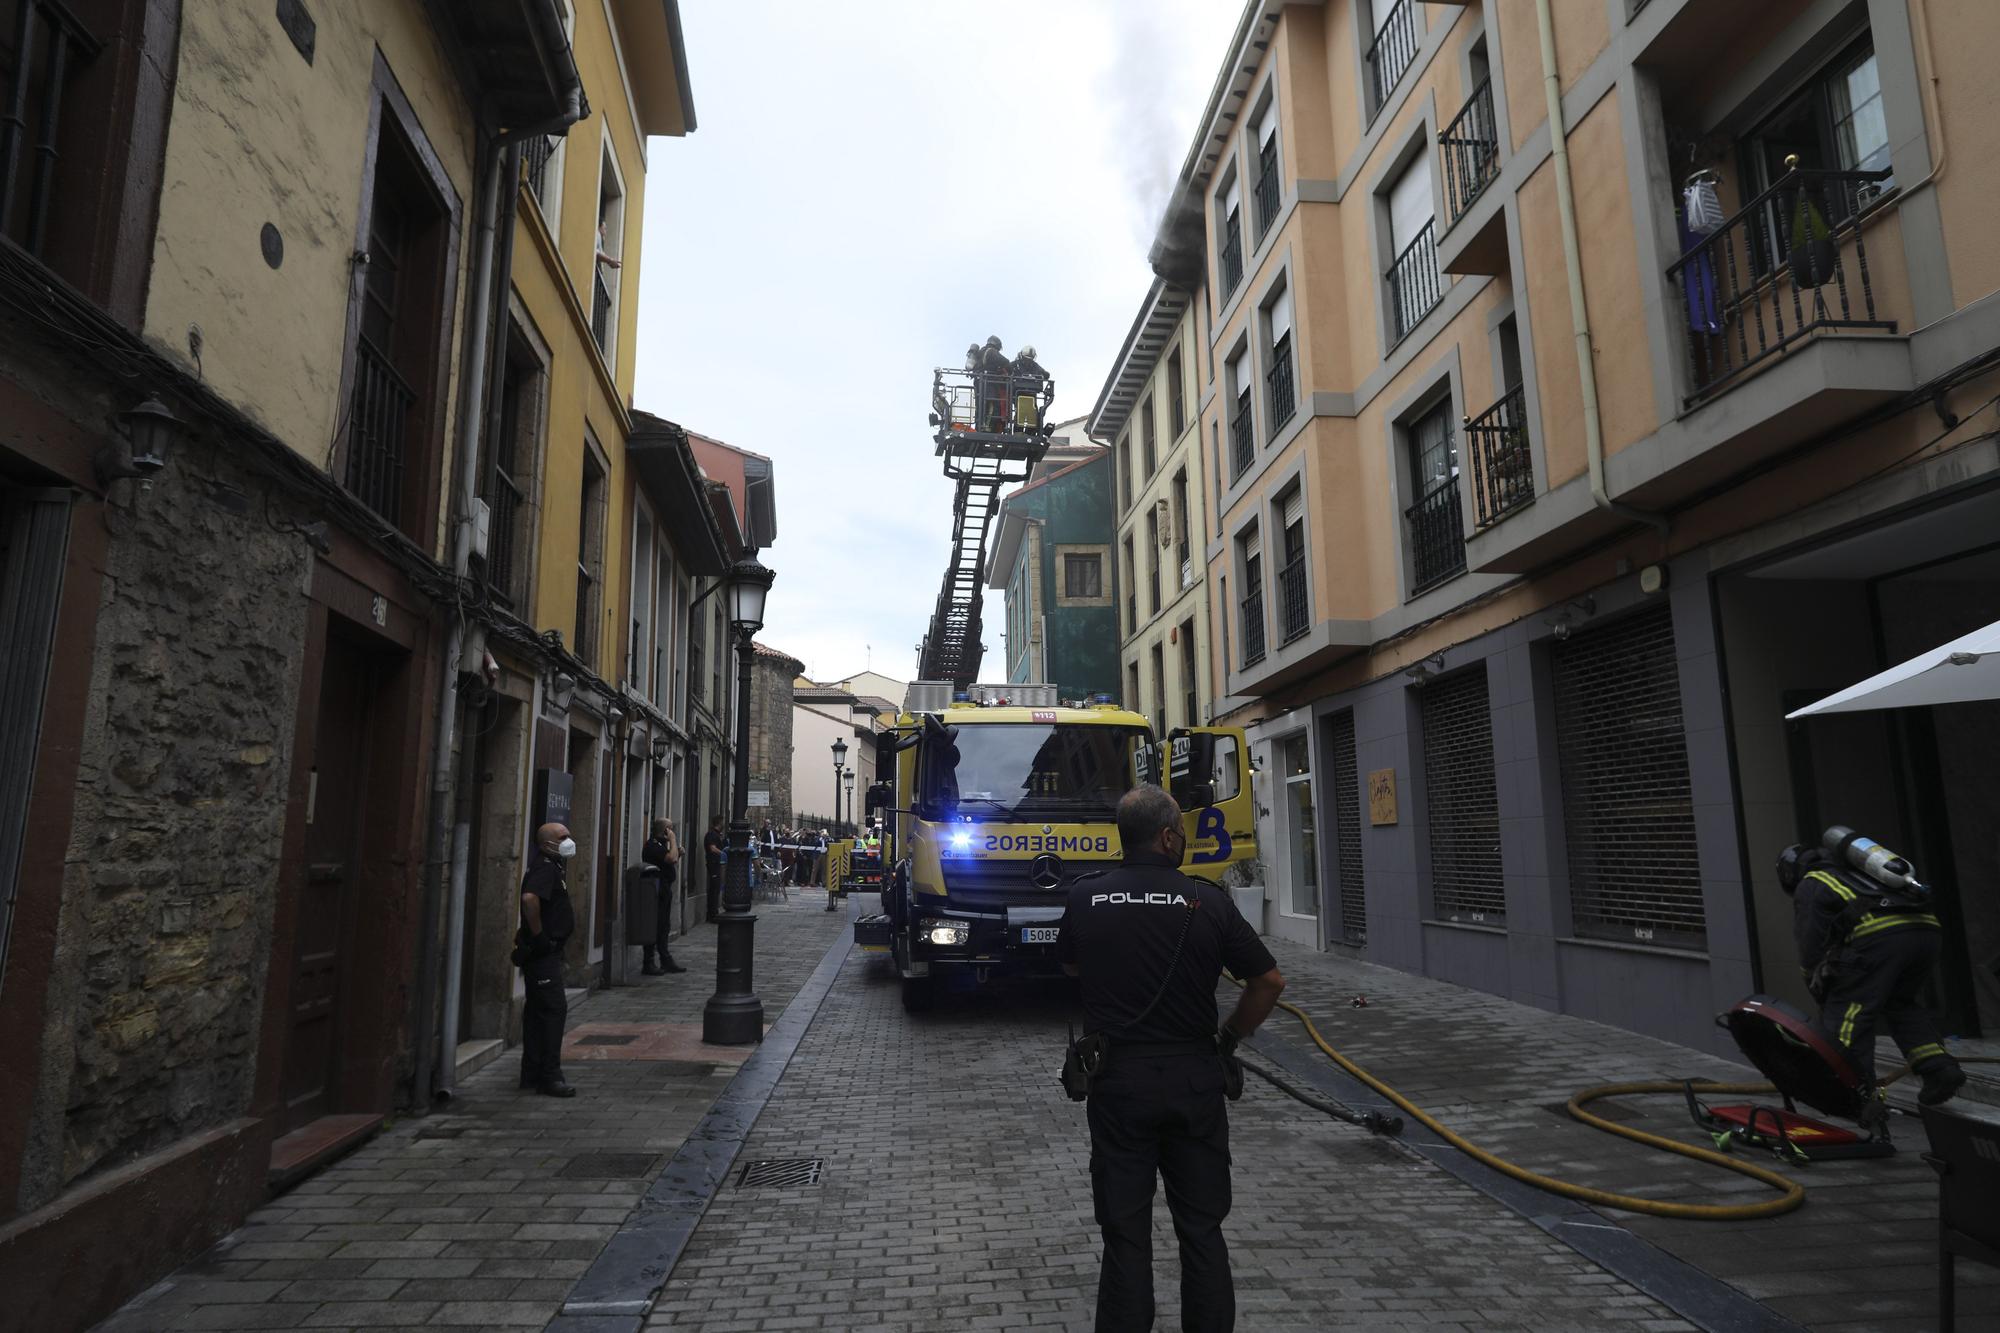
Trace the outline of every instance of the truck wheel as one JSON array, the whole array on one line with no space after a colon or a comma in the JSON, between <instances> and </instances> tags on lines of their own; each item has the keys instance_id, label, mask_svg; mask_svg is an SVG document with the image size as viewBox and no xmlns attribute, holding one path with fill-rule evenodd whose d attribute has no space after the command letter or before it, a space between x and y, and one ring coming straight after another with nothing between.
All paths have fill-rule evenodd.
<instances>
[{"instance_id":1,"label":"truck wheel","mask_svg":"<svg viewBox=\"0 0 2000 1333\"><path fill-rule=\"evenodd\" d=\"M907 977L902 979L901 994L903 1009L909 1013L922 1013L932 1011L936 1001L935 977Z\"/></svg>"}]
</instances>

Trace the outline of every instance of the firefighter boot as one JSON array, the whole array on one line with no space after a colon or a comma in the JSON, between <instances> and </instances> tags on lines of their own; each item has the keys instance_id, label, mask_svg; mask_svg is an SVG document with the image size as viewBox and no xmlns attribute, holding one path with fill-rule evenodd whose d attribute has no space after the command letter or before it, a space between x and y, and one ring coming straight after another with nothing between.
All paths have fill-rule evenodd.
<instances>
[{"instance_id":1,"label":"firefighter boot","mask_svg":"<svg viewBox=\"0 0 2000 1333\"><path fill-rule=\"evenodd\" d=\"M1958 1062L1947 1057L1929 1062L1927 1067L1919 1071L1923 1082L1917 1097L1920 1104L1930 1106L1938 1105L1954 1097L1966 1082L1966 1075Z\"/></svg>"}]
</instances>

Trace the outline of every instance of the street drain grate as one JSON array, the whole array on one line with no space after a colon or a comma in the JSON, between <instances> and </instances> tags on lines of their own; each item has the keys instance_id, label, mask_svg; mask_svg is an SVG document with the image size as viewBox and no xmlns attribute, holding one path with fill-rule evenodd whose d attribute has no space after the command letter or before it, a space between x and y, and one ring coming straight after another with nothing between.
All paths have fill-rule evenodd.
<instances>
[{"instance_id":1,"label":"street drain grate","mask_svg":"<svg viewBox=\"0 0 2000 1333\"><path fill-rule=\"evenodd\" d=\"M638 1039L637 1034L596 1034L576 1036L571 1043L576 1046L620 1046L632 1044Z\"/></svg>"},{"instance_id":2,"label":"street drain grate","mask_svg":"<svg viewBox=\"0 0 2000 1333\"><path fill-rule=\"evenodd\" d=\"M557 1173L559 1177L569 1179L626 1179L649 1175L657 1159L656 1155L643 1153L588 1153L573 1158Z\"/></svg>"},{"instance_id":3,"label":"street drain grate","mask_svg":"<svg viewBox=\"0 0 2000 1333\"><path fill-rule=\"evenodd\" d=\"M758 1159L747 1164L739 1174L738 1188L789 1188L815 1185L819 1183L824 1165L824 1159L819 1158Z\"/></svg>"}]
</instances>

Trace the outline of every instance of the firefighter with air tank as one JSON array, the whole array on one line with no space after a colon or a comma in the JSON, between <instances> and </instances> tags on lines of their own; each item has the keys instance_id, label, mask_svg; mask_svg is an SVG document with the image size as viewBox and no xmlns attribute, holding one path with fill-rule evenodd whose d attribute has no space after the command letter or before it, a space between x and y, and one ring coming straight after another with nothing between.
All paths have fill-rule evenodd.
<instances>
[{"instance_id":1,"label":"firefighter with air tank","mask_svg":"<svg viewBox=\"0 0 2000 1333\"><path fill-rule=\"evenodd\" d=\"M1796 944L1809 991L1820 1007L1817 1027L1844 1050L1858 1075L1872 1088L1874 1081L1874 1049L1878 1027L1885 1028L1922 1082L1918 1101L1932 1106L1950 1099L1966 1081L1963 1069L1945 1049L1927 999L1941 950L1941 926L1931 904L1931 889L1916 878L1908 861L1851 829L1836 825L1826 831L1820 847L1793 845L1780 854L1777 868L1781 885L1794 899Z\"/></svg>"}]
</instances>

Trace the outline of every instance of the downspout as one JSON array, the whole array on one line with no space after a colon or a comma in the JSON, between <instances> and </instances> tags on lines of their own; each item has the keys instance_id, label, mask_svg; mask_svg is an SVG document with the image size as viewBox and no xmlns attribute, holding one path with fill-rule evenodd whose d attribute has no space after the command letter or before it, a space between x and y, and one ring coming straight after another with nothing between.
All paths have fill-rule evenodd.
<instances>
[{"instance_id":1,"label":"downspout","mask_svg":"<svg viewBox=\"0 0 2000 1333\"><path fill-rule=\"evenodd\" d=\"M426 855L426 887L420 959L419 998L422 1009L414 1044L414 1103L418 1114L427 1111L433 1093L448 1097L454 1092L466 886L467 839L452 837L458 676L468 622L463 610L455 606L451 612L438 691L432 760L432 820ZM483 151L469 307L467 313L468 344L461 358L465 379L454 460L452 561L455 578L463 582L470 574L473 505L476 501L478 447L486 414L486 382L493 341L492 297L496 281L496 236L502 184L518 180L519 141L530 135L564 131L583 116L583 92L580 81L566 90L564 111L544 122L496 133ZM435 1033L429 1019L434 983L438 897L448 897L443 1030ZM433 1087L425 1087L425 1072L436 1061ZM430 1048L435 1034L438 1048L434 1055Z\"/></svg>"},{"instance_id":2,"label":"downspout","mask_svg":"<svg viewBox=\"0 0 2000 1333\"><path fill-rule=\"evenodd\" d=\"M1667 518L1612 501L1607 492L1600 406L1582 270L1565 123L1563 113L1550 0L1535 0L1549 129L1583 414L1591 498L1596 507L1630 521L1645 523L1655 528L1664 540L1670 531Z\"/></svg>"}]
</instances>

